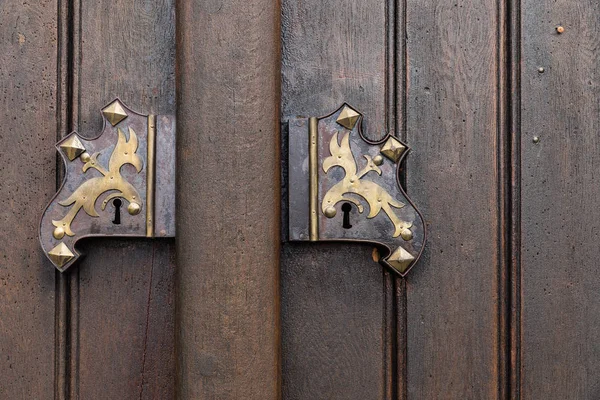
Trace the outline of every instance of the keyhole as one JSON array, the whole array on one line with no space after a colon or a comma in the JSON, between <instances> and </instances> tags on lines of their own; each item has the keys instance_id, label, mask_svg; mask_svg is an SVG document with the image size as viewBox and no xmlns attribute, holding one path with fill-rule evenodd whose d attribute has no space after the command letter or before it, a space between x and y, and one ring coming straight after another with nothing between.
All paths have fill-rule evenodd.
<instances>
[{"instance_id":1,"label":"keyhole","mask_svg":"<svg viewBox=\"0 0 600 400\"><path fill-rule=\"evenodd\" d=\"M122 201L118 198L113 201L113 204L115 208L115 216L113 221L111 221L115 224L119 224L121 223L120 219L121 219L120 210L122 203Z\"/></svg>"},{"instance_id":2,"label":"keyhole","mask_svg":"<svg viewBox=\"0 0 600 400\"><path fill-rule=\"evenodd\" d=\"M343 228L348 229L352 228L352 226L350 223L350 213L352 209L352 207L350 203L344 203L341 208L342 212L344 213L343 218Z\"/></svg>"}]
</instances>

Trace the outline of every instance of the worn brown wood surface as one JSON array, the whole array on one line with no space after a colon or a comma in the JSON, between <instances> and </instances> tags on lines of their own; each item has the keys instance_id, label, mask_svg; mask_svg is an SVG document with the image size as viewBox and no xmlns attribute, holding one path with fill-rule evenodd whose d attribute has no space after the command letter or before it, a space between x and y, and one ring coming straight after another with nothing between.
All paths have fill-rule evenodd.
<instances>
[{"instance_id":1,"label":"worn brown wood surface","mask_svg":"<svg viewBox=\"0 0 600 400\"><path fill-rule=\"evenodd\" d=\"M151 239L114 240L90 239L81 244L86 256L72 279L72 317L77 323L71 325L73 340L72 395L78 394L79 398L165 399L174 397L175 368L174 327L175 314L174 279L175 265L173 240ZM175 6L173 0L119 2L82 0L80 6L81 31L75 42L75 53L80 55L73 65L76 126L81 134L88 137L95 137L102 127L100 109L117 96L132 108L142 113L175 114Z\"/></svg>"},{"instance_id":2,"label":"worn brown wood surface","mask_svg":"<svg viewBox=\"0 0 600 400\"><path fill-rule=\"evenodd\" d=\"M407 99L407 140L414 150L407 161L407 186L409 194L422 211L428 223L429 233L425 252L420 264L412 271L407 283L408 357L408 389L409 399L496 399L502 382L498 365L503 352L499 345L499 312L499 275L504 267L500 262L499 209L500 205L498 176L499 142L498 109L498 49L497 2L493 0L484 1L442 2L430 1L408 2L407 21L408 94Z\"/></svg>"},{"instance_id":3,"label":"worn brown wood surface","mask_svg":"<svg viewBox=\"0 0 600 400\"><path fill-rule=\"evenodd\" d=\"M394 326L392 281L372 258L373 245L286 243L282 255L281 270L283 399L391 399L393 395L392 376L394 370L392 358ZM322 116L336 110L343 102L347 102L365 114L366 135L373 139L380 139L385 133L389 115L395 112L388 103L386 73L389 66L386 56L386 20L389 16L384 2L374 1L334 2L284 0L282 6L282 116Z\"/></svg>"},{"instance_id":4,"label":"worn brown wood surface","mask_svg":"<svg viewBox=\"0 0 600 400\"><path fill-rule=\"evenodd\" d=\"M310 257L306 255L305 244L286 245L282 255L286 262L282 271L283 399L331 398L336 399L392 399L391 375L392 371L391 359L392 345L391 327L392 321L392 281L371 258L372 245L359 245L347 250L341 259L338 244L314 244L319 256Z\"/></svg>"},{"instance_id":5,"label":"worn brown wood surface","mask_svg":"<svg viewBox=\"0 0 600 400\"><path fill-rule=\"evenodd\" d=\"M54 399L55 295L55 273L42 252L37 238L39 215L56 189L55 169L56 163L54 146L56 129L57 55L56 47L57 7L56 1L46 1L24 4L19 1L6 1L0 7L0 79L2 86L0 101L0 194L0 218L3 228L0 232L0 398L7 399Z\"/></svg>"},{"instance_id":6,"label":"worn brown wood surface","mask_svg":"<svg viewBox=\"0 0 600 400\"><path fill-rule=\"evenodd\" d=\"M277 399L279 391L279 322L278 293L280 211L279 110L280 62L279 3L263 0L236 0L227 2L215 1L180 1L178 9L178 201L177 278L178 306L178 397L182 399Z\"/></svg>"},{"instance_id":7,"label":"worn brown wood surface","mask_svg":"<svg viewBox=\"0 0 600 400\"><path fill-rule=\"evenodd\" d=\"M303 2L284 0L282 4L282 33L281 37L283 49L282 68L282 115L322 116L334 111L344 102L348 102L365 114L364 128L369 138L378 139L386 134L387 114L394 111L386 108L386 2L366 1L332 1L324 2L312 0Z\"/></svg>"},{"instance_id":8,"label":"worn brown wood surface","mask_svg":"<svg viewBox=\"0 0 600 400\"><path fill-rule=\"evenodd\" d=\"M409 276L406 290L397 282L398 326L385 318L385 290L381 277L368 270L375 265L365 255L366 249L340 245L287 245L282 262L283 390L291 398L350 398L339 393L359 393L367 387L370 394L358 398L381 398L387 384L384 372L366 380L355 373L365 367L373 372L387 366L380 361L386 357L385 341L374 351L363 337L365 331L346 322L344 342L330 322L353 312L369 317L369 328L384 337L386 330L397 330L397 373L392 377L400 398L497 398L503 381L499 365L505 350L499 345L500 292L499 277L504 267L500 261L499 201L498 100L498 27L496 19L497 1L460 3L400 2L396 11L390 13L391 3L354 2L345 5L335 2L283 2L283 115L322 115L345 99L366 113L366 119L380 128L395 127L413 149L407 161L407 190L429 223L430 235L425 255ZM394 51L396 62L386 62L386 36L391 28ZM353 302L356 296L370 297L375 286L381 287L378 301ZM331 366L321 361L326 358L339 359L333 380ZM361 287L349 289L341 279L362 281ZM318 279L321 298L317 298L317 287L304 287ZM384 81L391 68L394 82ZM385 94L393 90L397 93L388 101ZM329 281L321 277L325 272L333 275ZM298 315L312 316L309 324ZM339 346L330 346L331 341L340 340ZM378 135L372 124L370 134ZM336 304L329 298L339 298Z\"/></svg>"},{"instance_id":9,"label":"worn brown wood surface","mask_svg":"<svg viewBox=\"0 0 600 400\"><path fill-rule=\"evenodd\" d=\"M599 70L600 4L596 1L528 1L523 2L522 83L522 294L521 387L523 399L595 399L600 397L600 312L600 277L598 273L600 217L600 187L597 180L600 167L600 105ZM559 36L554 28L563 25L566 31ZM539 143L532 142L535 136L539 137ZM544 73L537 72L540 67L544 68Z\"/></svg>"},{"instance_id":10,"label":"worn brown wood surface","mask_svg":"<svg viewBox=\"0 0 600 400\"><path fill-rule=\"evenodd\" d=\"M600 165L598 64L599 6L596 2L534 1L399 2L283 0L283 58L279 60L279 5L264 0L178 2L179 97L175 96L175 0L131 1L60 0L29 3L6 1L0 7L0 78L2 82L0 142L0 219L5 227L0 235L0 398L15 399L164 399L177 398L283 399L598 399L600 279L596 273L600 224L596 170ZM279 281L279 116L327 114L345 100L365 113L367 135L375 139L393 127L412 147L404 178L408 192L427 219L429 238L424 256L405 282L391 276L372 260L372 246L340 244L284 244ZM39 215L59 184L54 142L72 128L91 138L101 129L100 108L116 96L140 112L179 114L179 202L177 260L174 241L91 239L80 243L86 259L61 277L41 253L37 238ZM279 99L280 64L282 68L282 95ZM283 330L279 354L279 316Z\"/></svg>"}]
</instances>

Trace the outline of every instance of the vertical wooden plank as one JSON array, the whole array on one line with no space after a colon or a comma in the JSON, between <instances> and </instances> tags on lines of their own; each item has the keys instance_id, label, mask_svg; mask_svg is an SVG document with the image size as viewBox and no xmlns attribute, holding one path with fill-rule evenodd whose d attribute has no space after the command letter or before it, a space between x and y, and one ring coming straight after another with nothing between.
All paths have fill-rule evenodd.
<instances>
[{"instance_id":1,"label":"vertical wooden plank","mask_svg":"<svg viewBox=\"0 0 600 400\"><path fill-rule=\"evenodd\" d=\"M77 306L72 317L77 319L79 331L74 333L77 363L78 394L80 398L144 398L149 399L174 397L175 366L174 335L174 242L168 240L120 239L111 240L91 239L81 245L87 257L78 267L74 302ZM144 113L175 114L175 5L173 0L100 1L80 0L80 42L74 45L79 46L80 56L76 63L77 108L79 132L85 136L96 136L102 126L100 108L118 96L129 106Z\"/></svg>"},{"instance_id":2,"label":"vertical wooden plank","mask_svg":"<svg viewBox=\"0 0 600 400\"><path fill-rule=\"evenodd\" d=\"M324 115L336 109L344 102L354 105L366 116L364 123L366 134L373 139L379 139L386 134L387 114L394 111L387 108L386 81L387 70L386 35L386 2L346 1L339 0L324 2L313 0L303 2L284 0L282 16L282 39L283 43L282 64L282 115L287 116L293 115L318 116Z\"/></svg>"},{"instance_id":3,"label":"vertical wooden plank","mask_svg":"<svg viewBox=\"0 0 600 400\"><path fill-rule=\"evenodd\" d=\"M280 174L279 139L280 65L279 3L265 0L205 1L195 0L178 2L178 124L179 184L177 240L178 294L178 397L182 399L275 399L279 397L279 288Z\"/></svg>"},{"instance_id":4,"label":"vertical wooden plank","mask_svg":"<svg viewBox=\"0 0 600 400\"><path fill-rule=\"evenodd\" d=\"M25 4L19 1L5 1L0 8L0 79L2 86L0 101L0 137L2 144L0 151L0 218L3 228L0 235L0 399L54 399L55 356L55 273L41 250L38 240L39 216L56 189L56 153L54 147L57 125L57 12L57 2L52 0Z\"/></svg>"},{"instance_id":5,"label":"vertical wooden plank","mask_svg":"<svg viewBox=\"0 0 600 400\"><path fill-rule=\"evenodd\" d=\"M600 4L596 1L538 1L524 0L523 4L522 83L522 325L522 399L590 399L600 397L600 343L597 336L600 331L600 276L598 272L600 217L600 187L597 180L600 167L600 103L600 60L598 53L600 46ZM565 32L559 35L555 28L560 25L564 26Z\"/></svg>"},{"instance_id":6,"label":"vertical wooden plank","mask_svg":"<svg viewBox=\"0 0 600 400\"><path fill-rule=\"evenodd\" d=\"M284 247L282 271L282 313L283 399L296 399L330 398L337 399L369 399L378 400L392 398L390 377L393 370L390 358L392 349L391 336L392 322L392 280L371 257L372 245L354 245L341 251L339 245L318 243L311 246L316 250L310 252L306 250L307 245L289 244Z\"/></svg>"},{"instance_id":7,"label":"vertical wooden plank","mask_svg":"<svg viewBox=\"0 0 600 400\"><path fill-rule=\"evenodd\" d=\"M373 246L350 244L296 244L286 243L282 255L282 353L283 395L285 399L331 398L394 399L395 371L394 343L396 339L394 281L371 257ZM395 127L394 46L396 31L394 2L362 1L287 1L283 2L282 106L284 118L297 115L320 116L336 110L343 102L348 102L365 114L366 135L376 140Z\"/></svg>"},{"instance_id":8,"label":"vertical wooden plank","mask_svg":"<svg viewBox=\"0 0 600 400\"><path fill-rule=\"evenodd\" d=\"M498 5L496 0L443 2L425 0L407 3L407 53L408 67L407 140L414 149L407 161L407 187L412 198L420 207L427 220L429 229L428 242L419 267L413 270L407 284L408 336L408 396L415 399L458 398L497 398L500 389L499 374L499 274L503 268L500 262L499 212L498 149L498 63L497 30Z\"/></svg>"}]
</instances>

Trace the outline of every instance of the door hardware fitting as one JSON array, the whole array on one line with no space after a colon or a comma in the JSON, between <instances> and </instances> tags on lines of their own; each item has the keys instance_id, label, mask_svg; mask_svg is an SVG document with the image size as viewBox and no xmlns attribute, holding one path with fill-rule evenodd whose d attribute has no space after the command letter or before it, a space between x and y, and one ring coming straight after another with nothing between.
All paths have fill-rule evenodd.
<instances>
[{"instance_id":1,"label":"door hardware fitting","mask_svg":"<svg viewBox=\"0 0 600 400\"><path fill-rule=\"evenodd\" d=\"M101 134L93 139L86 139L73 132L57 143L56 147L64 162L65 176L61 187L44 211L41 219L39 235L44 253L58 270L65 271L82 256L74 247L80 239L87 237L121 236L126 237L175 237L175 118L169 115L144 115L131 110L118 98L102 109L104 124Z\"/></svg>"},{"instance_id":2,"label":"door hardware fitting","mask_svg":"<svg viewBox=\"0 0 600 400\"><path fill-rule=\"evenodd\" d=\"M323 117L298 117L287 120L288 144L288 236L290 241L354 241L374 243L384 251L379 260L381 264L402 276L406 276L421 255L426 237L423 217L401 187L399 179L399 169L410 148L390 133L380 141L371 141L364 136L362 130L363 115L348 104L343 104L338 110Z\"/></svg>"}]
</instances>

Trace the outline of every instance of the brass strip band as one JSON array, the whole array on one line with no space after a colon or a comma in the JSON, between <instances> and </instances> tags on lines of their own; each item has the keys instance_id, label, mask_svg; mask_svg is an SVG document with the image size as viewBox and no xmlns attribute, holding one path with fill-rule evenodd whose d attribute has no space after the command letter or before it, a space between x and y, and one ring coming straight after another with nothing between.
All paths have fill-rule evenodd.
<instances>
[{"instance_id":1,"label":"brass strip band","mask_svg":"<svg viewBox=\"0 0 600 400\"><path fill-rule=\"evenodd\" d=\"M147 230L146 235L148 237L154 237L154 195L155 173L155 152L156 120L155 115L150 114L148 117L148 129L147 152L147 183L146 206L146 226Z\"/></svg>"},{"instance_id":2,"label":"brass strip band","mask_svg":"<svg viewBox=\"0 0 600 400\"><path fill-rule=\"evenodd\" d=\"M309 235L310 241L317 241L319 236L318 223L318 143L318 119L312 116L309 120L309 174L310 180L309 191L310 201L309 199L310 215L310 230Z\"/></svg>"}]
</instances>

